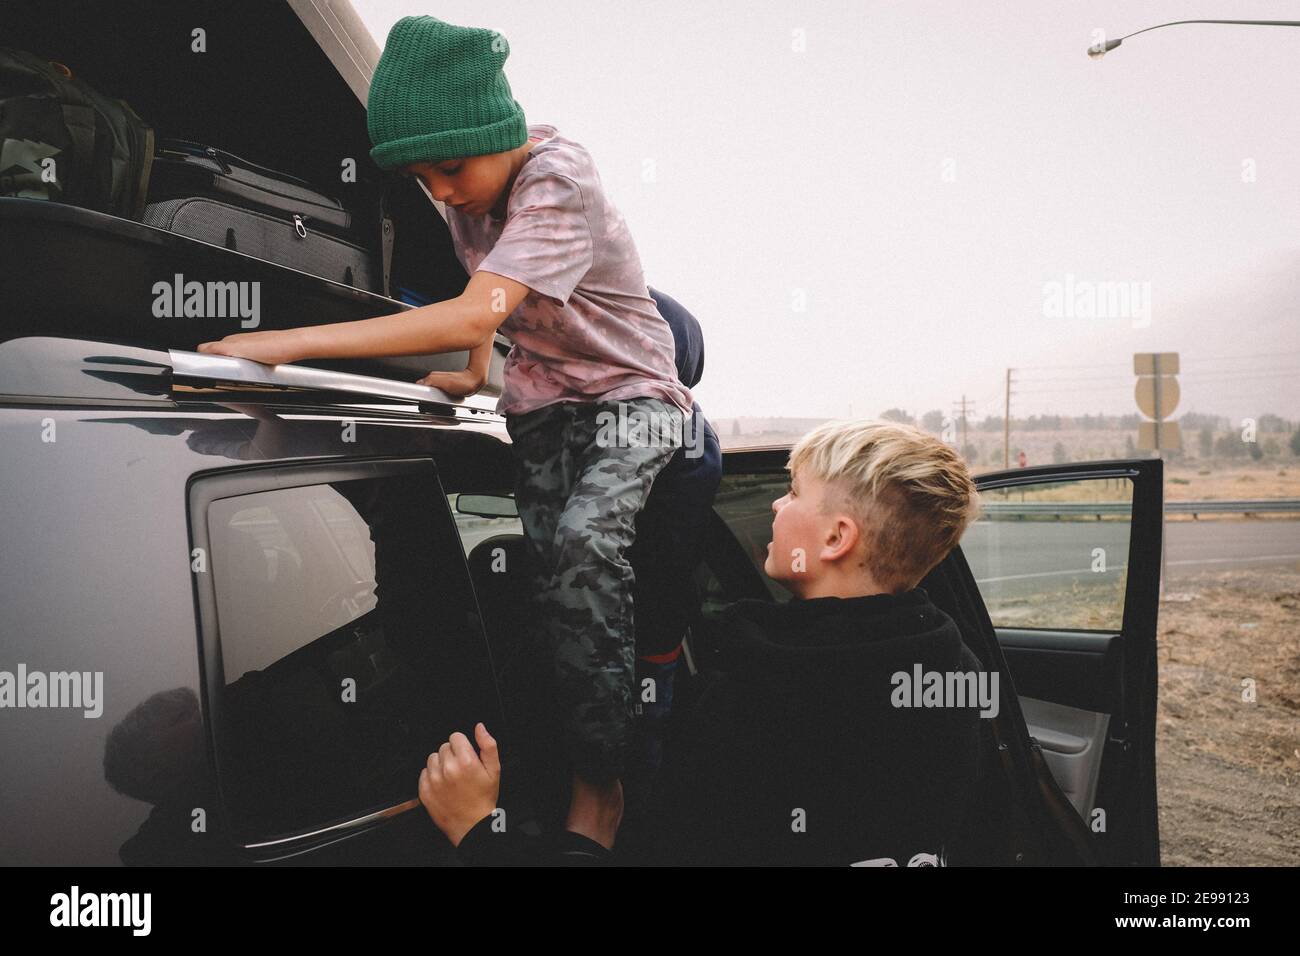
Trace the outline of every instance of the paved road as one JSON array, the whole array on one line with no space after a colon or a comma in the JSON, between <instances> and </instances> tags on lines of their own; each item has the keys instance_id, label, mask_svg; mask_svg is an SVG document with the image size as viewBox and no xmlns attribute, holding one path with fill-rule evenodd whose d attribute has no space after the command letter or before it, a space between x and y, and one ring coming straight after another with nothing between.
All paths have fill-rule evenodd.
<instances>
[{"instance_id":1,"label":"paved road","mask_svg":"<svg viewBox=\"0 0 1300 956\"><path fill-rule=\"evenodd\" d=\"M1129 525L1116 521L980 521L971 527L961 545L986 597L1026 597L1052 590L1110 585L1123 575L1127 565ZM1178 577L1186 572L1294 564L1300 561L1300 521L1244 519L1243 520L1172 521L1167 524L1168 583L1176 584ZM720 503L720 509L732 526L749 538L749 546L761 555L771 534L770 495L756 494ZM491 534L518 532L518 521L461 520L466 551ZM1104 549L1105 571L1093 570L1101 565L1093 549Z\"/></svg>"},{"instance_id":2,"label":"paved road","mask_svg":"<svg viewBox=\"0 0 1300 956\"><path fill-rule=\"evenodd\" d=\"M1028 595L1058 588L1090 586L1110 581L1127 567L1129 525L1116 521L980 521L969 530L962 545L978 581L1004 596ZM1300 521L1247 519L1215 521L1170 521L1167 526L1168 581L1173 582L1184 572L1300 563ZM771 502L761 495L725 502L722 509L730 521L758 544L770 540ZM1104 549L1105 572L1093 571L1096 548Z\"/></svg>"}]
</instances>

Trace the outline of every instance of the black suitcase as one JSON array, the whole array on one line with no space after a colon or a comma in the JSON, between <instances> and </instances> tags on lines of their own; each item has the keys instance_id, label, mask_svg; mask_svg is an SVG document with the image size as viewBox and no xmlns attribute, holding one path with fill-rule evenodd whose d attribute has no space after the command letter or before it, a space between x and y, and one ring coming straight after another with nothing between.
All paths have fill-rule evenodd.
<instances>
[{"instance_id":1,"label":"black suitcase","mask_svg":"<svg viewBox=\"0 0 1300 956\"><path fill-rule=\"evenodd\" d=\"M387 270L392 230L377 206L373 215L359 214L300 179L264 168L215 148L178 140L163 140L154 163L143 223L361 289L387 294Z\"/></svg>"},{"instance_id":2,"label":"black suitcase","mask_svg":"<svg viewBox=\"0 0 1300 956\"><path fill-rule=\"evenodd\" d=\"M0 196L35 198L65 203L138 220L144 209L154 149L154 131L126 102L103 95L64 65L22 50L0 47Z\"/></svg>"}]
</instances>

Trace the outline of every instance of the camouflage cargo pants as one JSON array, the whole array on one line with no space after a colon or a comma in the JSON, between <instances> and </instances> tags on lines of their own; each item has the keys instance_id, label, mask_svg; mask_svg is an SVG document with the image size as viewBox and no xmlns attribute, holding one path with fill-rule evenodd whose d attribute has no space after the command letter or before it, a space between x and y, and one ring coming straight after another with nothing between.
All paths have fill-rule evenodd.
<instances>
[{"instance_id":1,"label":"camouflage cargo pants","mask_svg":"<svg viewBox=\"0 0 1300 956\"><path fill-rule=\"evenodd\" d=\"M635 522L654 480L681 444L681 413L663 400L642 397L603 403L556 403L506 421L519 469L516 499L534 571L532 595L537 614L532 657L555 714L562 748L570 767L592 783L604 783L623 775L630 745L635 657L632 587L635 575L625 555L635 539ZM665 426L676 417L677 432Z\"/></svg>"}]
</instances>

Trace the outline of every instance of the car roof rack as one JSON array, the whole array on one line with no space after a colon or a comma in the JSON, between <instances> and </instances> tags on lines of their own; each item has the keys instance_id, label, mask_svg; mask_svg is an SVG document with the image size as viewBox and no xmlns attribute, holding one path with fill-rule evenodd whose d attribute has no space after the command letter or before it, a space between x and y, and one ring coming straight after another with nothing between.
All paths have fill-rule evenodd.
<instances>
[{"instance_id":1,"label":"car roof rack","mask_svg":"<svg viewBox=\"0 0 1300 956\"><path fill-rule=\"evenodd\" d=\"M169 349L168 354L172 370L173 391L181 383L192 385L199 382L227 383L322 393L353 395L366 398L389 400L420 406L449 407L466 410L477 416L484 415L497 417L495 400L481 396L453 397L439 389L418 384L347 372L328 370L293 364L271 366L245 359L197 352Z\"/></svg>"},{"instance_id":2,"label":"car roof rack","mask_svg":"<svg viewBox=\"0 0 1300 956\"><path fill-rule=\"evenodd\" d=\"M291 364L269 366L246 359L175 349L153 349L124 343L54 336L24 336L0 342L0 397L9 402L155 404L161 401L219 401L271 393L297 397L316 404L406 406L415 412L448 417L501 420L491 395L480 395L457 398L430 386L355 373Z\"/></svg>"}]
</instances>

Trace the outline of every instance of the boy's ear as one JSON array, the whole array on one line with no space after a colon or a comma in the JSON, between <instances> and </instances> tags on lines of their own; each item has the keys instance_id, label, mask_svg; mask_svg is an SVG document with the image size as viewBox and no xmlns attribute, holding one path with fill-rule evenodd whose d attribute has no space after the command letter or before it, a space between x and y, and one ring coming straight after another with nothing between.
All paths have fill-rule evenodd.
<instances>
[{"instance_id":1,"label":"boy's ear","mask_svg":"<svg viewBox=\"0 0 1300 956\"><path fill-rule=\"evenodd\" d=\"M833 522L823 547L823 560L837 560L849 557L856 549L863 536L862 530L851 516L843 512L833 514Z\"/></svg>"}]
</instances>

